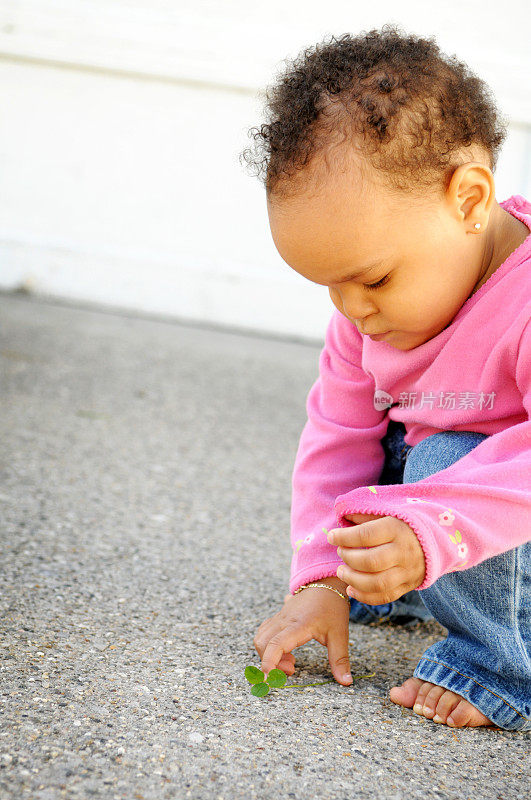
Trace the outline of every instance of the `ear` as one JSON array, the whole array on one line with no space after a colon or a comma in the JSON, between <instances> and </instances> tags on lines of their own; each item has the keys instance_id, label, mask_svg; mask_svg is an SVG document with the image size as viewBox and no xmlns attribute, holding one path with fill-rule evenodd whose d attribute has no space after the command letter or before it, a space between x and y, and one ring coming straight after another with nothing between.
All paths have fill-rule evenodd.
<instances>
[{"instance_id":1,"label":"ear","mask_svg":"<svg viewBox=\"0 0 531 800\"><path fill-rule=\"evenodd\" d=\"M471 161L459 165L453 172L446 194L446 199L450 206L452 213L463 226L467 233L477 233L484 232L488 224L490 213L495 202L495 184L493 174L487 165L479 161ZM479 223L479 228L475 226Z\"/></svg>"}]
</instances>

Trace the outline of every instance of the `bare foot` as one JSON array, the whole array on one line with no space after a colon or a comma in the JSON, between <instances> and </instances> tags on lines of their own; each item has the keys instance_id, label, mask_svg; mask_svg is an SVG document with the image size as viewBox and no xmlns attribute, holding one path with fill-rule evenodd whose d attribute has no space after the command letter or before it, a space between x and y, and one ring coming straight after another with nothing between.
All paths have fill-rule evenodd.
<instances>
[{"instance_id":1,"label":"bare foot","mask_svg":"<svg viewBox=\"0 0 531 800\"><path fill-rule=\"evenodd\" d=\"M452 727L464 727L493 726L492 722L474 706L461 696L440 686L414 677L408 679L399 687L393 687L390 691L390 698L393 702L408 708L413 708L414 712L438 723L446 724Z\"/></svg>"}]
</instances>

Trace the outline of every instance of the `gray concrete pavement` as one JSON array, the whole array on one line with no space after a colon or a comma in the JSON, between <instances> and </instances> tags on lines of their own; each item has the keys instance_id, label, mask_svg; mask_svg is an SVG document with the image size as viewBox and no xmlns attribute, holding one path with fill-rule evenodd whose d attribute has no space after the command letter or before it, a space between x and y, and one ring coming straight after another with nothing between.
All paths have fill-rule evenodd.
<instances>
[{"instance_id":1,"label":"gray concrete pavement","mask_svg":"<svg viewBox=\"0 0 531 800\"><path fill-rule=\"evenodd\" d=\"M1 483L0 488L0 698L2 705L0 740L0 798L43 800L102 797L111 800L322 798L328 800L465 798L506 800L524 797L529 787L529 735L481 729L452 730L425 720L389 702L388 688L409 676L423 650L444 632L435 622L414 627L350 625L350 651L353 674L376 674L347 688L334 683L298 691L278 689L262 700L253 697L242 672L247 664L260 664L251 641L258 624L279 609L288 586L290 478L298 440L305 418L305 396L317 373L319 347L69 307L20 296L0 296ZM304 683L331 678L325 648L315 641L295 650L297 670L288 683Z\"/></svg>"}]
</instances>

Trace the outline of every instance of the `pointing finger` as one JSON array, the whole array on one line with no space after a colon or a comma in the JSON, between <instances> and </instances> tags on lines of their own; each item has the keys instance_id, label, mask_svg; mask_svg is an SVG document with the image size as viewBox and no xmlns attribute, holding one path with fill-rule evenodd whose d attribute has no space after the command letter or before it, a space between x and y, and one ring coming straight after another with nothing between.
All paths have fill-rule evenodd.
<instances>
[{"instance_id":1,"label":"pointing finger","mask_svg":"<svg viewBox=\"0 0 531 800\"><path fill-rule=\"evenodd\" d=\"M348 646L348 631L343 631L335 629L330 632L327 643L329 662L335 679L342 685L350 685L353 681L350 669Z\"/></svg>"}]
</instances>

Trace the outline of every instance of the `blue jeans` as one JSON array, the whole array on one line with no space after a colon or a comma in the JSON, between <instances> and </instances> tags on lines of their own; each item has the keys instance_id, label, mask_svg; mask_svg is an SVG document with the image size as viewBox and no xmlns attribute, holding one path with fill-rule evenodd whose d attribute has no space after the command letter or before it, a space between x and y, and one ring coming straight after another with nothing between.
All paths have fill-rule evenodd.
<instances>
[{"instance_id":1,"label":"blue jeans","mask_svg":"<svg viewBox=\"0 0 531 800\"><path fill-rule=\"evenodd\" d=\"M379 606L365 605L351 598L350 620L366 623L382 617L401 623L416 619L426 620L433 617L448 630L447 638L429 647L422 656L414 672L414 676L444 687L464 697L496 725L503 729L524 731L531 730L531 543L526 543L468 569L443 575L426 590L409 592L394 602ZM477 446L487 436L481 433L446 431L431 435L412 447L404 442L405 426L391 419L386 435L382 440L386 458L378 484L413 483L446 468Z\"/></svg>"}]
</instances>

